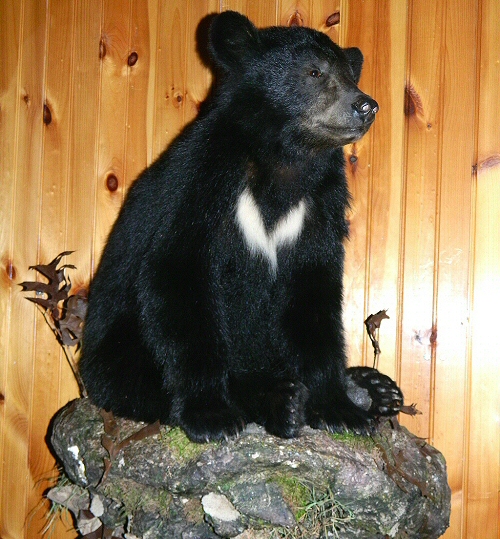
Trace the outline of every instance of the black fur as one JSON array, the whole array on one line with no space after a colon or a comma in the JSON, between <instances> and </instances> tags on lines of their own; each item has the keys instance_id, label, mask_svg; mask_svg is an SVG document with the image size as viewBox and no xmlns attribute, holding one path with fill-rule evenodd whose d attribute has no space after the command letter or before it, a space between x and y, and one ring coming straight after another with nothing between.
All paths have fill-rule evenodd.
<instances>
[{"instance_id":1,"label":"black fur","mask_svg":"<svg viewBox=\"0 0 500 539\"><path fill-rule=\"evenodd\" d=\"M363 57L358 49L341 49L325 35L304 27L257 29L244 16L228 11L214 18L209 35L209 48L218 82L203 112L132 186L105 249L91 289L80 367L90 398L101 407L130 418L182 426L194 442L236 435L248 421L258 421L270 432L283 437L296 437L304 424L331 429L366 430L380 410L364 410L353 403L346 393L346 363L342 313L343 242L348 232L345 214L349 201L342 146L363 136L374 119L377 104L357 88ZM235 216L239 199L245 190L253 196L268 232L302 200L307 212L299 238L278 248L275 267L264 255L249 250ZM352 104L360 100L370 103L370 111L362 115Z\"/></svg>"}]
</instances>

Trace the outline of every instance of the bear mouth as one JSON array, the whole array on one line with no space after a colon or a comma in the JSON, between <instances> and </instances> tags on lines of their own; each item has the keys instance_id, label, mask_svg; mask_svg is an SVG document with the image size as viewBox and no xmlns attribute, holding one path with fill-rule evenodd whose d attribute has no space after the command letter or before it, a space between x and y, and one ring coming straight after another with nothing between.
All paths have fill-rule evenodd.
<instances>
[{"instance_id":1,"label":"bear mouth","mask_svg":"<svg viewBox=\"0 0 500 539\"><path fill-rule=\"evenodd\" d=\"M318 125L314 131L323 138L327 138L336 144L337 147L356 142L364 136L369 129L373 121L361 124L355 127L345 127L333 126L326 123Z\"/></svg>"}]
</instances>

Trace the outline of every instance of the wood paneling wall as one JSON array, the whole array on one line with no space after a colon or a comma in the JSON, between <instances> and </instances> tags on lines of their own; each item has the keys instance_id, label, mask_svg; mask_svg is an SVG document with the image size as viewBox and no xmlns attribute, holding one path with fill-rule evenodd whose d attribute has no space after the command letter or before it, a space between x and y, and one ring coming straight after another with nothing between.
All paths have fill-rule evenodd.
<instances>
[{"instance_id":1,"label":"wood paneling wall","mask_svg":"<svg viewBox=\"0 0 500 539\"><path fill-rule=\"evenodd\" d=\"M75 287L86 287L130 182L195 115L210 83L210 73L197 56L195 35L199 23L206 14L232 8L248 15L257 25L302 24L320 29L344 46L358 45L366 55L361 87L379 101L381 109L374 127L362 141L345 149L354 204L350 214L351 238L347 246L345 315L352 364L372 364L372 350L362 323L368 314L387 308L390 318L382 323L380 369L399 380L408 403L416 402L423 415L401 419L412 431L437 446L446 456L453 495L451 524L446 539L499 539L500 431L500 340L496 314L500 301L500 2L491 0L0 0L0 222L0 538L40 537L48 511L41 494L57 474L44 438L53 413L77 394L77 386L52 334L33 305L25 300L16 283L35 278L28 266L52 260L62 250L76 250L68 261L78 267L71 275ZM73 538L67 522L56 526L53 538ZM340 23L331 25L333 13L340 12Z\"/></svg>"}]
</instances>

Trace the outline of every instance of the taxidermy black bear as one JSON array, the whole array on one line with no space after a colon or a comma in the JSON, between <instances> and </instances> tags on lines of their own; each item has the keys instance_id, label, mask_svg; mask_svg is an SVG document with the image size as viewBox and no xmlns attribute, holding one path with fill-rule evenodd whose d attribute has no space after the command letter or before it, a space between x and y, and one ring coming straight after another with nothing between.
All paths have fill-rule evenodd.
<instances>
[{"instance_id":1,"label":"taxidermy black bear","mask_svg":"<svg viewBox=\"0 0 500 539\"><path fill-rule=\"evenodd\" d=\"M139 178L131 188L107 244L91 288L80 367L90 398L100 407L131 419L181 426L192 441L200 442L234 436L249 422L257 422L279 437L296 437L304 425L336 431L345 429L368 432L377 416L397 414L403 397L395 382L371 368L346 369L345 339L342 321L343 242L349 232L345 215L349 202L342 147L363 137L374 120L379 105L357 87L364 58L358 48L341 49L322 33L302 27L257 29L246 17L234 12L225 12L213 18L209 33L209 52L217 77L213 95L199 116ZM370 395L366 406L355 404L348 394L354 382Z\"/></svg>"}]
</instances>

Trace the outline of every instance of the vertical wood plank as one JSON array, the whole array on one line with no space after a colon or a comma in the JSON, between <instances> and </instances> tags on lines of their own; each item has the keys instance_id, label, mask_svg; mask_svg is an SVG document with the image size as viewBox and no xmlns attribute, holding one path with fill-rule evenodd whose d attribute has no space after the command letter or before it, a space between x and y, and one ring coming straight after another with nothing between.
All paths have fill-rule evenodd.
<instances>
[{"instance_id":1,"label":"vertical wood plank","mask_svg":"<svg viewBox=\"0 0 500 539\"><path fill-rule=\"evenodd\" d=\"M401 381L408 402L415 402L423 415L403 420L417 436L429 439L431 435L433 366L433 349L432 345L434 318L434 271L436 252L436 220L440 171L438 152L439 136L443 128L442 108L442 85L444 65L444 22L445 2L430 3L411 0L409 6L410 13L408 73L405 110L407 115L406 184L403 221L402 284Z\"/></svg>"},{"instance_id":2,"label":"vertical wood plank","mask_svg":"<svg viewBox=\"0 0 500 539\"><path fill-rule=\"evenodd\" d=\"M161 52L161 45L159 41L159 35L164 29L160 27L160 0L147 0L147 20L143 23L147 25L148 30L149 42L147 45L148 51L148 67L146 117L146 165L150 164L156 155L155 150L156 121L157 87L157 78L158 56Z\"/></svg>"},{"instance_id":3,"label":"vertical wood plank","mask_svg":"<svg viewBox=\"0 0 500 539\"><path fill-rule=\"evenodd\" d=\"M400 296L398 287L399 271L399 255L401 248L401 226L405 137L404 132L404 92L406 61L407 23L407 4L398 0L385 3L376 2L375 25L383 21L383 29L376 31L372 57L374 62L373 89L369 89L379 103L380 109L373 131L369 201L367 220L368 232L365 312L366 316L377 312L382 309L388 309L389 320L384 320L379 333L379 341L382 352L378 362L379 369L398 381L400 368L397 331L401 321L398 309ZM363 362L372 366L373 350L372 345L364 332Z\"/></svg>"},{"instance_id":4,"label":"vertical wood plank","mask_svg":"<svg viewBox=\"0 0 500 539\"><path fill-rule=\"evenodd\" d=\"M43 89L45 42L46 6L40 3L21 2L19 12L11 11L5 24L14 23L13 28L5 28L8 36L13 30L17 35L11 43L19 42L17 74L11 80L16 113L14 157L12 163L13 200L12 230L12 255L16 269L16 282L30 279L29 266L38 255L41 181L41 158L43 150ZM9 339L8 366L5 382L5 407L2 460L6 463L2 479L0 513L7 516L9 520L2 532L3 537L21 537L24 533L26 516L34 481L27 467L31 453L33 397L35 318L36 312L15 286L11 296L11 321ZM11 16L19 13L19 20L13 20ZM34 65L43 67L35 70Z\"/></svg>"},{"instance_id":5,"label":"vertical wood plank","mask_svg":"<svg viewBox=\"0 0 500 539\"><path fill-rule=\"evenodd\" d=\"M22 102L20 98L20 73L18 68L21 52L21 46L23 18L23 3L0 2L0 46L4 53L4 63L0 75L0 214L1 221L0 232L0 251L1 255L0 278L0 451L2 457L0 468L0 537L13 538L18 534L20 525L19 518L9 512L13 510L10 491L15 473L24 480L24 463L22 459L26 452L23 442L17 443L13 434L16 418L16 404L14 395L11 403L9 383L14 366L11 353L12 295L16 293L20 270L18 270L14 257L13 226L15 211L16 168L19 131L19 109ZM26 508L22 495L25 486L21 483L19 491L15 494L15 501L20 504L21 511Z\"/></svg>"},{"instance_id":6,"label":"vertical wood plank","mask_svg":"<svg viewBox=\"0 0 500 539\"><path fill-rule=\"evenodd\" d=\"M194 118L201 102L205 99L211 78L208 68L203 65L198 55L196 42L198 25L204 16L218 11L218 2L214 0L194 1L187 2L176 0L171 2L160 4L158 32L158 49L156 61L155 108L153 146L154 144L153 158L159 154L179 133L186 123Z\"/></svg>"},{"instance_id":7,"label":"vertical wood plank","mask_svg":"<svg viewBox=\"0 0 500 539\"><path fill-rule=\"evenodd\" d=\"M152 36L156 37L156 28L153 24L153 33L150 27L151 16L149 3L141 0L133 0L132 5L129 53L130 61L127 62L129 68L128 101L128 112L126 128L125 173L124 181L126 189L148 163L148 131L149 127L148 116L149 109L148 100L150 94L149 87L156 45L152 41ZM135 61L134 52L138 56Z\"/></svg>"},{"instance_id":8,"label":"vertical wood plank","mask_svg":"<svg viewBox=\"0 0 500 539\"><path fill-rule=\"evenodd\" d=\"M370 130L360 141L345 147L347 170L350 191L352 195L352 206L348 216L350 228L349 239L345 244L346 258L344 281L344 321L349 351L350 365L362 365L366 360L365 331L363 322L367 316L366 296L369 262L369 215L371 188L373 181L373 141L380 117L378 117ZM361 49L364 55L362 74L359 84L359 88L378 100L379 96L375 94L375 66L376 60L374 48L378 23L375 17L377 3L373 0L365 2L348 2L341 13L342 32L344 36L343 47L355 46ZM382 139L385 135L378 129L377 133Z\"/></svg>"},{"instance_id":9,"label":"vertical wood plank","mask_svg":"<svg viewBox=\"0 0 500 539\"><path fill-rule=\"evenodd\" d=\"M159 2L157 37L157 48L155 72L154 122L151 160L157 157L171 140L179 133L184 124L185 79L185 49L187 36L186 29L188 3L183 0L172 0L168 2Z\"/></svg>"},{"instance_id":10,"label":"vertical wood plank","mask_svg":"<svg viewBox=\"0 0 500 539\"><path fill-rule=\"evenodd\" d=\"M100 51L102 4L101 0L84 0L75 4L75 17L77 22L73 39L72 54L70 148L70 166L67 172L67 187L68 191L66 207L67 217L66 242L67 248L75 251L71 258L73 264L77 266L77 271L72 273L74 288L87 288L90 276L93 272L95 261L93 254L95 239L95 211L98 168L98 143L100 104L100 80L101 76Z\"/></svg>"},{"instance_id":11,"label":"vertical wood plank","mask_svg":"<svg viewBox=\"0 0 500 539\"><path fill-rule=\"evenodd\" d=\"M103 0L102 25L99 46L99 57L101 69L100 78L98 140L98 170L96 191L94 257L98 261L110 229L115 220L123 201L125 189L125 156L127 141L127 125L130 63L137 57L130 55L131 0Z\"/></svg>"},{"instance_id":12,"label":"vertical wood plank","mask_svg":"<svg viewBox=\"0 0 500 539\"><path fill-rule=\"evenodd\" d=\"M276 2L271 1L265 2L261 1L257 2L250 0L221 0L221 11L230 10L237 11L247 16L256 26L261 27L273 26L277 24L277 13Z\"/></svg>"},{"instance_id":13,"label":"vertical wood plank","mask_svg":"<svg viewBox=\"0 0 500 539\"><path fill-rule=\"evenodd\" d=\"M290 26L294 25L301 26L312 26L311 15L311 4L310 0L277 0L277 16L279 25Z\"/></svg>"},{"instance_id":14,"label":"vertical wood plank","mask_svg":"<svg viewBox=\"0 0 500 539\"><path fill-rule=\"evenodd\" d=\"M442 65L440 110L441 124L429 129L439 128L438 151L439 161L437 194L435 279L434 320L431 346L433 354L434 369L431 380L431 443L446 455L448 466L448 480L453 492L451 529L447 537L460 539L463 504L463 493L464 462L466 454L464 420L466 411L467 343L469 332L469 289L471 230L471 185L475 145L473 136L475 117L476 78L477 0L447 1L443 22L443 53L445 60ZM457 149L457 140L462 141ZM462 106L456 107L458 101Z\"/></svg>"},{"instance_id":15,"label":"vertical wood plank","mask_svg":"<svg viewBox=\"0 0 500 539\"><path fill-rule=\"evenodd\" d=\"M47 49L43 102L44 107L41 205L40 238L40 252L38 260L34 252L32 263L47 263L65 248L66 214L61 209L65 208L67 196L67 171L69 167L69 140L70 96L71 88L67 76L71 71L72 38L75 26L73 3L52 0L48 5ZM46 501L42 503L44 491L53 484L57 476L54 459L45 443L48 424L59 406L67 402L68 394L61 400L61 393L71 392L71 397L78 397L78 389L72 373L54 336L41 315L37 311L33 395L32 393L33 408L30 421L29 468L34 487L30 492L28 511L30 516L28 520L27 533L29 537L38 537L41 530L46 526L50 505ZM38 277L35 271L30 271L31 281Z\"/></svg>"},{"instance_id":16,"label":"vertical wood plank","mask_svg":"<svg viewBox=\"0 0 500 539\"><path fill-rule=\"evenodd\" d=\"M500 469L500 342L496 314L500 299L500 134L498 118L495 112L500 108L500 42L498 38L498 22L500 18L500 4L495 0L482 0L480 14L478 64L479 62L477 133L477 181L475 187L475 219L471 355L470 374L470 421L466 500L463 537L470 539L498 539L500 535L499 513Z\"/></svg>"},{"instance_id":17,"label":"vertical wood plank","mask_svg":"<svg viewBox=\"0 0 500 539\"><path fill-rule=\"evenodd\" d=\"M483 162L483 166L479 165L477 181L475 247L474 286L471 378L470 383L470 424L467 477L468 481L464 537L471 539L497 539L500 535L498 516L499 498L500 443L499 413L500 407L498 385L500 379L498 329L493 305L497 305L500 300L500 277L498 269L500 237L500 218L498 210L500 203L500 173L498 164L491 168ZM498 153L492 157L498 160ZM500 148L497 142L497 153Z\"/></svg>"}]
</instances>

